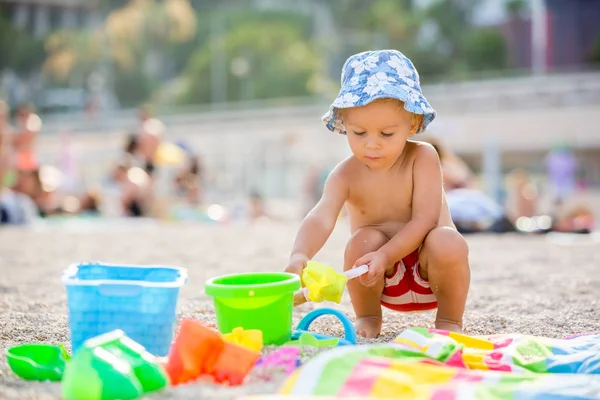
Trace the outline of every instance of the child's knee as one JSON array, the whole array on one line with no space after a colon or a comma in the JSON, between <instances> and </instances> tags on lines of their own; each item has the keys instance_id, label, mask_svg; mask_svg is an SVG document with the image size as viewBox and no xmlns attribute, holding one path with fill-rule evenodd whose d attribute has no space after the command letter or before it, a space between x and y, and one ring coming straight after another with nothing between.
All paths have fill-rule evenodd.
<instances>
[{"instance_id":1,"label":"child's knee","mask_svg":"<svg viewBox=\"0 0 600 400\"><path fill-rule=\"evenodd\" d=\"M379 250L389 239L380 231L374 228L361 228L355 232L347 243L344 256L346 269L351 268L356 260L366 254L372 252Z\"/></svg>"},{"instance_id":2,"label":"child's knee","mask_svg":"<svg viewBox=\"0 0 600 400\"><path fill-rule=\"evenodd\" d=\"M468 261L468 255L469 251L468 246L463 236L454 229L445 227L439 227L432 230L428 235L424 243L427 249L427 258L428 264L443 265L465 263Z\"/></svg>"}]
</instances>

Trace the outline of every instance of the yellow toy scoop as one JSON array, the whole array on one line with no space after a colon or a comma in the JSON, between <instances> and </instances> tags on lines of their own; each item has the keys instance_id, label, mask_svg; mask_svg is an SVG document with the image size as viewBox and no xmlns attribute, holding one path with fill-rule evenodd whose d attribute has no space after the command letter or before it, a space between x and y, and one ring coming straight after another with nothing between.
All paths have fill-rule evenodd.
<instances>
[{"instance_id":1,"label":"yellow toy scoop","mask_svg":"<svg viewBox=\"0 0 600 400\"><path fill-rule=\"evenodd\" d=\"M368 266L364 265L354 268L343 273L338 273L330 267L314 261L309 261L301 276L302 281L305 287L294 295L294 306L302 304L308 301L316 302L329 301L340 303L343 292L347 281L368 272Z\"/></svg>"}]
</instances>

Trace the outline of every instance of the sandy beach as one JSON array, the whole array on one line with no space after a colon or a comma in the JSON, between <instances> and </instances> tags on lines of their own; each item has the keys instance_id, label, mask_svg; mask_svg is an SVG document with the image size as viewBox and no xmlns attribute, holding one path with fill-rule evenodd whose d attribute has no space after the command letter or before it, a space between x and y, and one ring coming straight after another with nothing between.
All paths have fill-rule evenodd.
<instances>
[{"instance_id":1,"label":"sandy beach","mask_svg":"<svg viewBox=\"0 0 600 400\"><path fill-rule=\"evenodd\" d=\"M190 317L215 324L212 300L204 294L203 283L210 277L233 272L282 270L285 266L298 223L223 226L174 224L149 221L130 222L130 226L104 224L47 224L34 229L0 228L0 352L0 399L60 399L60 384L25 382L14 376L7 366L4 351L12 345L28 342L69 343L65 289L60 280L62 270L72 263L96 260L115 263L160 264L187 267L190 279L180 294L177 318ZM583 332L600 330L600 313L598 291L600 287L600 245L596 236L574 238L555 236L522 236L516 235L469 236L472 282L464 325L468 334L520 333L556 337ZM201 382L175 388L153 395L152 399L231 399L246 393L273 393L284 378L279 374L267 382L252 375L248 384L235 388L225 388ZM404 314L385 312L384 333L377 341L388 341L398 332L409 326L432 326L434 313ZM325 247L315 259L341 269L344 245L348 237L348 226L342 221ZM315 323L315 330L340 336L343 332L340 324L326 324L330 320L324 319ZM339 308L353 316L347 294ZM295 311L296 322L313 306L307 305Z\"/></svg>"}]
</instances>

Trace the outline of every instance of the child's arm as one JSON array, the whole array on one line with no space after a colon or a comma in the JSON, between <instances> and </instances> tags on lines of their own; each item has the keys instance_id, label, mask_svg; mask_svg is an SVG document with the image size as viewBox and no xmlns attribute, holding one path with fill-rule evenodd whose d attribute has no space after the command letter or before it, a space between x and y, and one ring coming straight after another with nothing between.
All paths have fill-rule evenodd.
<instances>
[{"instance_id":1,"label":"child's arm","mask_svg":"<svg viewBox=\"0 0 600 400\"><path fill-rule=\"evenodd\" d=\"M356 265L370 264L370 270L363 281L374 282L382 272L396 261L402 259L420 246L429 232L437 226L440 216L443 199L442 176L439 157L431 145L422 144L417 147L413 170L412 216L410 221L389 241L376 252L367 254L356 261Z\"/></svg>"},{"instance_id":2,"label":"child's arm","mask_svg":"<svg viewBox=\"0 0 600 400\"><path fill-rule=\"evenodd\" d=\"M309 213L302 222L296 237L291 254L289 264L285 271L300 275L307 262L320 250L334 229L339 214L348 196L349 190L341 171L338 166L330 175L325 182L323 194L319 202Z\"/></svg>"}]
</instances>

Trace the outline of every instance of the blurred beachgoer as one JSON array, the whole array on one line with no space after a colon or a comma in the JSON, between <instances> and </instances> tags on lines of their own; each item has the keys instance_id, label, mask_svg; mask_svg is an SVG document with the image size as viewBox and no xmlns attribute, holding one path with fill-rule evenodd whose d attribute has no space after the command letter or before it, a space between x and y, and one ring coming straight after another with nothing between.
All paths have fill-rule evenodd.
<instances>
[{"instance_id":1,"label":"blurred beachgoer","mask_svg":"<svg viewBox=\"0 0 600 400\"><path fill-rule=\"evenodd\" d=\"M446 199L452 220L457 229L460 233L468 233L491 232L498 233L511 232L515 230L514 225L506 215L502 206L489 196L482 191L477 189L464 189L455 189L446 193Z\"/></svg>"},{"instance_id":2,"label":"blurred beachgoer","mask_svg":"<svg viewBox=\"0 0 600 400\"><path fill-rule=\"evenodd\" d=\"M14 224L19 225L31 223L41 215L36 201L42 192L42 186L40 178L39 170L20 170L17 172L16 183L12 188L5 188L0 190L0 224Z\"/></svg>"},{"instance_id":3,"label":"blurred beachgoer","mask_svg":"<svg viewBox=\"0 0 600 400\"><path fill-rule=\"evenodd\" d=\"M509 189L509 193L506 208L511 220L515 221L521 217L532 217L536 215L537 209L538 192L534 182L528 172L521 168L517 168L510 172L507 177L507 186Z\"/></svg>"},{"instance_id":4,"label":"blurred beachgoer","mask_svg":"<svg viewBox=\"0 0 600 400\"><path fill-rule=\"evenodd\" d=\"M131 132L127 134L123 148L123 152L119 161L121 163L129 165L130 167L135 166L145 166L145 163L140 154L139 149L140 149L139 142L139 134L135 132Z\"/></svg>"},{"instance_id":5,"label":"blurred beachgoer","mask_svg":"<svg viewBox=\"0 0 600 400\"><path fill-rule=\"evenodd\" d=\"M156 154L165 132L165 126L161 121L154 117L154 112L150 106L143 106L139 112L139 119L140 123L139 130L139 135L137 138L136 151L143 160L145 164L145 170L152 172L156 169L155 162Z\"/></svg>"},{"instance_id":6,"label":"blurred beachgoer","mask_svg":"<svg viewBox=\"0 0 600 400\"><path fill-rule=\"evenodd\" d=\"M463 188L473 188L474 184L473 179L473 175L467 164L458 156L451 151L439 141L437 139L432 138L425 140L425 141L430 143L438 153L440 160L443 175L444 185L446 192L456 189Z\"/></svg>"},{"instance_id":7,"label":"blurred beachgoer","mask_svg":"<svg viewBox=\"0 0 600 400\"><path fill-rule=\"evenodd\" d=\"M310 167L304 181L304 193L305 203L303 207L303 213L302 217L306 216L314 207L318 202L322 196L325 183L329 172L319 164L315 164Z\"/></svg>"},{"instance_id":8,"label":"blurred beachgoer","mask_svg":"<svg viewBox=\"0 0 600 400\"><path fill-rule=\"evenodd\" d=\"M595 227L595 217L593 212L589 206L584 204L578 203L580 204L564 205L559 209L554 223L552 229L557 232L580 233L591 233Z\"/></svg>"},{"instance_id":9,"label":"blurred beachgoer","mask_svg":"<svg viewBox=\"0 0 600 400\"><path fill-rule=\"evenodd\" d=\"M42 126L42 122L40 117L34 113L34 109L32 105L27 103L19 107L17 111L17 134L13 135L13 145L16 155L14 166L20 170L36 170L39 166L35 149L37 136L41 130Z\"/></svg>"},{"instance_id":10,"label":"blurred beachgoer","mask_svg":"<svg viewBox=\"0 0 600 400\"><path fill-rule=\"evenodd\" d=\"M257 191L253 191L250 195L250 202L249 215L251 220L254 221L268 217L267 216L263 196L259 193Z\"/></svg>"},{"instance_id":11,"label":"blurred beachgoer","mask_svg":"<svg viewBox=\"0 0 600 400\"><path fill-rule=\"evenodd\" d=\"M177 191L185 195L188 202L193 205L197 205L201 203L202 193L203 169L198 155L189 154L188 163L175 177L175 183Z\"/></svg>"},{"instance_id":12,"label":"blurred beachgoer","mask_svg":"<svg viewBox=\"0 0 600 400\"><path fill-rule=\"evenodd\" d=\"M87 189L79 199L79 213L94 214L98 214L100 211L100 205L102 200L100 191L92 189Z\"/></svg>"},{"instance_id":13,"label":"blurred beachgoer","mask_svg":"<svg viewBox=\"0 0 600 400\"><path fill-rule=\"evenodd\" d=\"M117 184L118 205L120 206L120 215L124 216L141 217L150 215L153 205L153 184L148 174L142 169L138 167L130 167L124 164L119 164L115 169L113 173L113 179Z\"/></svg>"},{"instance_id":14,"label":"blurred beachgoer","mask_svg":"<svg viewBox=\"0 0 600 400\"><path fill-rule=\"evenodd\" d=\"M124 153L120 162L125 165L129 165L129 168L136 167L140 167L147 173L150 178L153 178L156 170L156 164L153 162L146 162L144 157L140 154L140 135L136 133L129 133L127 136L124 148Z\"/></svg>"},{"instance_id":15,"label":"blurred beachgoer","mask_svg":"<svg viewBox=\"0 0 600 400\"><path fill-rule=\"evenodd\" d=\"M101 194L99 190L89 188L85 190L85 192L79 196L66 196L62 199L61 204L52 214L80 215L100 215Z\"/></svg>"},{"instance_id":16,"label":"blurred beachgoer","mask_svg":"<svg viewBox=\"0 0 600 400\"><path fill-rule=\"evenodd\" d=\"M559 205L563 202L575 192L578 166L577 160L572 151L564 144L557 144L548 154L545 160L547 173L555 204Z\"/></svg>"},{"instance_id":17,"label":"blurred beachgoer","mask_svg":"<svg viewBox=\"0 0 600 400\"><path fill-rule=\"evenodd\" d=\"M428 138L427 142L431 144L439 155L443 176L445 191L445 197L450 213L453 222L460 233L467 233L490 232L500 233L514 231L514 226L507 216L502 206L489 196L479 189L475 188L473 175L470 169L464 161L441 144L438 140Z\"/></svg>"},{"instance_id":18,"label":"blurred beachgoer","mask_svg":"<svg viewBox=\"0 0 600 400\"><path fill-rule=\"evenodd\" d=\"M12 164L12 156L13 152L12 141L13 128L10 126L9 119L9 106L4 102L0 100L0 189L6 184L6 180Z\"/></svg>"},{"instance_id":19,"label":"blurred beachgoer","mask_svg":"<svg viewBox=\"0 0 600 400\"><path fill-rule=\"evenodd\" d=\"M138 134L134 132L132 132L127 135L124 148L123 150L127 158L135 157L139 147L138 144Z\"/></svg>"}]
</instances>

